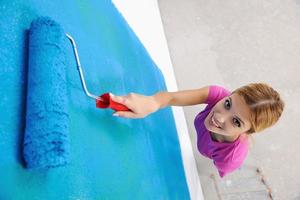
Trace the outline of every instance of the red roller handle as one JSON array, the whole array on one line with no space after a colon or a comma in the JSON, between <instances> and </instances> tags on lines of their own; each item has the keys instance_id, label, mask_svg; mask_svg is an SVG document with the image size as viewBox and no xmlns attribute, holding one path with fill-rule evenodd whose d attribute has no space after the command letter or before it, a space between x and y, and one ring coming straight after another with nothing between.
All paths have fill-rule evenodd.
<instances>
[{"instance_id":1,"label":"red roller handle","mask_svg":"<svg viewBox=\"0 0 300 200\"><path fill-rule=\"evenodd\" d=\"M106 93L101 95L99 101L97 98L96 103L96 107L99 108L110 108L116 111L130 111L130 109L129 109L124 105L116 102L112 100L109 94L110 93Z\"/></svg>"}]
</instances>

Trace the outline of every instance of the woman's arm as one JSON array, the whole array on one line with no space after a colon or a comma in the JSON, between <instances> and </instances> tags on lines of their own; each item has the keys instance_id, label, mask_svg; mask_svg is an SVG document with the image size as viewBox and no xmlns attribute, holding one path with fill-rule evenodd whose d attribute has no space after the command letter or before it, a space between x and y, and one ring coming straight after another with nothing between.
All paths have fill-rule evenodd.
<instances>
[{"instance_id":1,"label":"woman's arm","mask_svg":"<svg viewBox=\"0 0 300 200\"><path fill-rule=\"evenodd\" d=\"M153 96L159 106L159 108L162 108L168 106L186 106L200 104L204 103L207 98L209 91L209 86L198 89L190 90L186 90L175 92L159 92L154 95Z\"/></svg>"},{"instance_id":2,"label":"woman's arm","mask_svg":"<svg viewBox=\"0 0 300 200\"><path fill-rule=\"evenodd\" d=\"M111 94L112 100L117 102L123 104L128 107L132 111L119 111L114 113L114 116L118 116L130 118L142 118L152 113L157 111L158 109L163 108L167 106L186 106L200 104L204 103L207 98L209 91L209 86L198 89L181 91L175 92L159 92L151 96L146 96L138 94L132 93L126 96L115 96Z\"/></svg>"}]
</instances>

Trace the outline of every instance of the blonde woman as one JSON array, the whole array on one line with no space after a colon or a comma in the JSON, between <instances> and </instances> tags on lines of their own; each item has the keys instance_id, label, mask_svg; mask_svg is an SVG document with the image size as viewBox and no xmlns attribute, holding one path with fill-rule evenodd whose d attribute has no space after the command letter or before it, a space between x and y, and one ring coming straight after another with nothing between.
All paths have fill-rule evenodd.
<instances>
[{"instance_id":1,"label":"blonde woman","mask_svg":"<svg viewBox=\"0 0 300 200\"><path fill-rule=\"evenodd\" d=\"M276 90L264 83L252 83L239 88L231 92L221 86L213 85L193 90L189 90L174 92L159 92L151 96L147 96L131 93L126 96L115 96L111 94L113 100L127 106L132 111L119 111L114 113L115 116L130 118L143 118L161 108L168 106L186 106L200 104L207 104L204 110L199 113L195 118L194 123L197 134L197 146L200 153L208 158L212 159L221 177L223 177L241 166L247 155L249 146L248 139L249 135L260 131L273 125L279 120L284 108L284 103Z\"/></svg>"}]
</instances>

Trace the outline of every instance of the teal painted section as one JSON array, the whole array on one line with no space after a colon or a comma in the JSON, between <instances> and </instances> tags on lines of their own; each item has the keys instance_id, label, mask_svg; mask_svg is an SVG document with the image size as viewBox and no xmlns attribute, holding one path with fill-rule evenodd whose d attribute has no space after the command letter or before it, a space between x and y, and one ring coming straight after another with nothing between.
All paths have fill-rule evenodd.
<instances>
[{"instance_id":1,"label":"teal painted section","mask_svg":"<svg viewBox=\"0 0 300 200\"><path fill-rule=\"evenodd\" d=\"M168 199L189 199L189 195L183 168L179 144L172 112L170 108L163 109L143 119L132 120L113 117L111 110L104 110L96 109L94 101L86 97L82 89L73 54L71 44L67 48L67 88L69 105L70 129L70 164L65 167L47 170L29 170L24 167L24 161L22 157L22 146L25 126L27 73L28 61L28 29L32 20L40 16L49 16L60 23L75 39L77 44L88 87L92 93L99 94L110 92L121 95L133 92L149 95L161 90L166 90L164 79L160 71L152 60L143 46L117 10L110 1L57 1L40 1L36 0L20 1L1 0L0 5L0 84L1 88L0 99L0 158L0 199L32 200L39 199Z\"/></svg>"}]
</instances>

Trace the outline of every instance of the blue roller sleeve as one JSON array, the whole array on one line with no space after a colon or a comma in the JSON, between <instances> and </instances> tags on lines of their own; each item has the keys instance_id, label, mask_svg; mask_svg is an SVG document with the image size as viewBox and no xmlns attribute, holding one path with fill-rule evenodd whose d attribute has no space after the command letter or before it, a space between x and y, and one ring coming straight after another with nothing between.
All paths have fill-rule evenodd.
<instances>
[{"instance_id":1,"label":"blue roller sleeve","mask_svg":"<svg viewBox=\"0 0 300 200\"><path fill-rule=\"evenodd\" d=\"M40 17L32 22L29 33L29 54L28 77L27 95L26 124L23 151L25 161L28 168L52 168L66 165L69 161L69 124L68 103L66 83L66 68L65 63L66 37L63 29L59 24L47 17Z\"/></svg>"}]
</instances>

